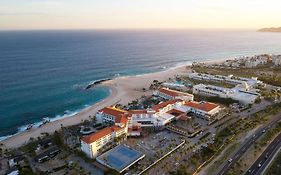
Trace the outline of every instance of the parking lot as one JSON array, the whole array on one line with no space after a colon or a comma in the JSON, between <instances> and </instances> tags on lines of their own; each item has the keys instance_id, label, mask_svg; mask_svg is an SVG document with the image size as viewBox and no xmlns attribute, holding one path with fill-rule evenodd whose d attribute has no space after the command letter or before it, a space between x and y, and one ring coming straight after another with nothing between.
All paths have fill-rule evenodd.
<instances>
[{"instance_id":1,"label":"parking lot","mask_svg":"<svg viewBox=\"0 0 281 175\"><path fill-rule=\"evenodd\" d=\"M144 168L170 151L175 147L181 143L181 136L172 132L165 130L154 133L150 133L148 136L140 138L130 138L125 141L124 144L130 146L130 147L139 151L144 154L145 154L145 158L138 163L140 171L143 167Z\"/></svg>"}]
</instances>

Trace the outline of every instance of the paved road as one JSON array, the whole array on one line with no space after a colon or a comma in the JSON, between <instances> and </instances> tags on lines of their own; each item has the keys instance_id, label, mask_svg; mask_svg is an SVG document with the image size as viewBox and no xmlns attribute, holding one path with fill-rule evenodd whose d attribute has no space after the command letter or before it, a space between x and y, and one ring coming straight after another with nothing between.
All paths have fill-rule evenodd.
<instances>
[{"instance_id":1,"label":"paved road","mask_svg":"<svg viewBox=\"0 0 281 175\"><path fill-rule=\"evenodd\" d=\"M226 174L226 173L236 161L238 161L241 156L246 152L259 137L263 135L266 130L272 127L275 123L281 119L281 116L278 116L278 117L264 126L260 128L253 134L251 138L246 139L246 141L242 144L243 146L227 161L221 169L222 170L218 171L217 175L221 175Z\"/></svg>"},{"instance_id":2,"label":"paved road","mask_svg":"<svg viewBox=\"0 0 281 175\"><path fill-rule=\"evenodd\" d=\"M261 175L267 167L267 166L270 162L270 161L274 156L277 151L278 151L281 146L281 132L271 143L266 149L254 163L248 170L246 173L248 175Z\"/></svg>"}]
</instances>

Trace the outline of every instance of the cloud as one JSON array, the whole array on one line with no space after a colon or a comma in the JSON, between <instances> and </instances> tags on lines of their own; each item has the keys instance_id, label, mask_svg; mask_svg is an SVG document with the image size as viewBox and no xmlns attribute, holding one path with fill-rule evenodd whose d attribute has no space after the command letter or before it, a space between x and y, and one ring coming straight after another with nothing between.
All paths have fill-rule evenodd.
<instances>
[{"instance_id":1,"label":"cloud","mask_svg":"<svg viewBox=\"0 0 281 175\"><path fill-rule=\"evenodd\" d=\"M0 16L35 16L33 15L40 16L53 16L47 13L35 12L0 12Z\"/></svg>"}]
</instances>

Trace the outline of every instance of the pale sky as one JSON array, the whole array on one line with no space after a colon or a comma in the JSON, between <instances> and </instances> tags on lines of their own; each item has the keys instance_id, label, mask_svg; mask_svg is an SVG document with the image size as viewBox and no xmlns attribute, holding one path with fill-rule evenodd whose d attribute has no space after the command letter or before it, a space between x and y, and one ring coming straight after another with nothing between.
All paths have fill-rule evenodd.
<instances>
[{"instance_id":1,"label":"pale sky","mask_svg":"<svg viewBox=\"0 0 281 175\"><path fill-rule=\"evenodd\" d=\"M21 29L94 29L139 28L198 28L202 29L215 28L228 28L255 29L263 27L277 27L281 26L281 0L189 0L0 0L0 30Z\"/></svg>"}]
</instances>

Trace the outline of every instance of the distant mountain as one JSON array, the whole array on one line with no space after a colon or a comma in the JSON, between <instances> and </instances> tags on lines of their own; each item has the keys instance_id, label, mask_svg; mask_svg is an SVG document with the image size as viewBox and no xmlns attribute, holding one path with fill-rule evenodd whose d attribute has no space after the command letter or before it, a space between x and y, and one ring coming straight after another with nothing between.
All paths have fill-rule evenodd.
<instances>
[{"instance_id":1,"label":"distant mountain","mask_svg":"<svg viewBox=\"0 0 281 175\"><path fill-rule=\"evenodd\" d=\"M260 32L281 32L281 27L274 27L270 28L264 28L257 30Z\"/></svg>"}]
</instances>

